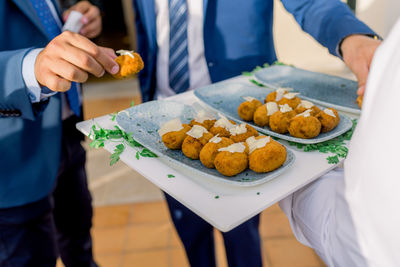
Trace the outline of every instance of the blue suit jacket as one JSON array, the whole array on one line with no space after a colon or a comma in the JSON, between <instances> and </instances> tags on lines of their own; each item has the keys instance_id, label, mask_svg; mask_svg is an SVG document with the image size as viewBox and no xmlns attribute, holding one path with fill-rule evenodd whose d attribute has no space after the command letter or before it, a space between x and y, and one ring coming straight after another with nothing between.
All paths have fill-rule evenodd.
<instances>
[{"instance_id":1,"label":"blue suit jacket","mask_svg":"<svg viewBox=\"0 0 400 267\"><path fill-rule=\"evenodd\" d=\"M265 63L271 63L276 60L274 48L272 27L273 17L273 0L204 0L204 37L205 55L212 83L238 75L243 71L252 69L256 66ZM327 47L332 54L336 55L336 48L342 39L347 36L355 33L368 34L374 34L372 30L356 19L348 7L338 0L282 0L287 10L293 14L301 27L323 45ZM155 91L156 60L157 52L155 7L154 0L133 0L136 16L138 51L144 59L145 67L139 75L143 100L147 101L153 99ZM294 44L292 49L297 49Z\"/></svg>"},{"instance_id":2,"label":"blue suit jacket","mask_svg":"<svg viewBox=\"0 0 400 267\"><path fill-rule=\"evenodd\" d=\"M53 188L60 160L61 138L61 103L59 95L53 96L48 102L32 105L28 96L27 89L22 76L22 64L24 56L33 48L45 47L49 41L40 22L28 0L2 0L0 4L0 131L0 208L12 207L32 202L40 199L47 195Z\"/></svg>"}]
</instances>

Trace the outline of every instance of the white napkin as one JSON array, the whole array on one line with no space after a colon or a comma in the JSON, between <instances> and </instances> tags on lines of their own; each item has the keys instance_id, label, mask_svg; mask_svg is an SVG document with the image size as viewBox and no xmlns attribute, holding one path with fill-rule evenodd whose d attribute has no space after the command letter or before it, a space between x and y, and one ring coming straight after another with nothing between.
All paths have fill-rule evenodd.
<instances>
[{"instance_id":1,"label":"white napkin","mask_svg":"<svg viewBox=\"0 0 400 267\"><path fill-rule=\"evenodd\" d=\"M368 260L368 266L400 266L400 133L400 19L388 37L378 49L374 57L367 84L364 100L362 114L350 145L350 151L345 166L346 197L348 201L360 244L361 249Z\"/></svg>"},{"instance_id":2,"label":"white napkin","mask_svg":"<svg viewBox=\"0 0 400 267\"><path fill-rule=\"evenodd\" d=\"M65 23L62 29L62 31L69 31L77 33L79 33L79 32L83 26L82 22L80 21L83 16L82 13L75 11L71 11L66 22Z\"/></svg>"}]
</instances>

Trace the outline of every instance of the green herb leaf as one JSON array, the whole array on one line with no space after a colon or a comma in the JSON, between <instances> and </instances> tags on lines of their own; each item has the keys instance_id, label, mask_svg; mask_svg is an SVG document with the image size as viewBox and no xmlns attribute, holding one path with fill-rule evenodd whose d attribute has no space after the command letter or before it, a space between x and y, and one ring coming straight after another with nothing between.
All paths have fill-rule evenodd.
<instances>
[{"instance_id":1,"label":"green herb leaf","mask_svg":"<svg viewBox=\"0 0 400 267\"><path fill-rule=\"evenodd\" d=\"M265 85L259 82L254 79L249 79L250 82L260 87L267 87Z\"/></svg>"},{"instance_id":2,"label":"green herb leaf","mask_svg":"<svg viewBox=\"0 0 400 267\"><path fill-rule=\"evenodd\" d=\"M115 152L111 154L110 159L111 159L110 162L110 166L114 165L115 163L119 161L120 157L120 156L123 152L125 150L125 146L123 144L119 144L115 147L114 151Z\"/></svg>"},{"instance_id":3,"label":"green herb leaf","mask_svg":"<svg viewBox=\"0 0 400 267\"><path fill-rule=\"evenodd\" d=\"M131 106L132 108L135 104L134 100L132 100L131 102Z\"/></svg>"},{"instance_id":4,"label":"green herb leaf","mask_svg":"<svg viewBox=\"0 0 400 267\"><path fill-rule=\"evenodd\" d=\"M330 156L325 159L327 159L329 164L337 164L339 163L339 159L338 156Z\"/></svg>"},{"instance_id":5,"label":"green herb leaf","mask_svg":"<svg viewBox=\"0 0 400 267\"><path fill-rule=\"evenodd\" d=\"M155 158L157 157L157 155L148 149L147 148L143 148L141 152L140 151L140 156L144 157L148 157Z\"/></svg>"},{"instance_id":6,"label":"green herb leaf","mask_svg":"<svg viewBox=\"0 0 400 267\"><path fill-rule=\"evenodd\" d=\"M118 113L117 112L113 112L115 113L110 114L111 118L111 121L115 121L116 117Z\"/></svg>"},{"instance_id":7,"label":"green herb leaf","mask_svg":"<svg viewBox=\"0 0 400 267\"><path fill-rule=\"evenodd\" d=\"M244 71L246 72L242 72L242 75L247 76L252 76L253 74L254 73L250 72Z\"/></svg>"},{"instance_id":8,"label":"green herb leaf","mask_svg":"<svg viewBox=\"0 0 400 267\"><path fill-rule=\"evenodd\" d=\"M216 194L215 199L219 199L219 196L217 195Z\"/></svg>"},{"instance_id":9,"label":"green herb leaf","mask_svg":"<svg viewBox=\"0 0 400 267\"><path fill-rule=\"evenodd\" d=\"M136 153L136 159L139 160L140 159L140 155L138 150Z\"/></svg>"},{"instance_id":10,"label":"green herb leaf","mask_svg":"<svg viewBox=\"0 0 400 267\"><path fill-rule=\"evenodd\" d=\"M171 174L166 175L169 177L167 178L175 178L175 176Z\"/></svg>"}]
</instances>

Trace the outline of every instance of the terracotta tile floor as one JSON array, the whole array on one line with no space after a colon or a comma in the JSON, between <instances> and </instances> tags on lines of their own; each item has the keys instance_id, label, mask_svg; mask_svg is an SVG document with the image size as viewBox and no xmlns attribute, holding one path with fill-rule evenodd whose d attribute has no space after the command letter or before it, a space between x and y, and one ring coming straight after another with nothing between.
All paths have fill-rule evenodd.
<instances>
[{"instance_id":1,"label":"terracotta tile floor","mask_svg":"<svg viewBox=\"0 0 400 267\"><path fill-rule=\"evenodd\" d=\"M93 235L94 243L94 252L97 262L102 266L118 267L123 266L154 267L182 267L189 266L183 248L170 219L165 201L142 203L99 207L95 208ZM287 219L278 206L274 205L262 213L260 230L263 243L263 254L264 266L273 267L320 267L325 266L313 251L297 242L291 232ZM222 237L220 233L216 231L216 246L218 267L227 267Z\"/></svg>"}]
</instances>

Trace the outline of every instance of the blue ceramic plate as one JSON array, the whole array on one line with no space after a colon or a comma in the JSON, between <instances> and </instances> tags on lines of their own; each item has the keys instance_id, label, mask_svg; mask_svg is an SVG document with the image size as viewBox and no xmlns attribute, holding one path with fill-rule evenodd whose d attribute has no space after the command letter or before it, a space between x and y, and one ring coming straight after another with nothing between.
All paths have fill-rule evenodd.
<instances>
[{"instance_id":1,"label":"blue ceramic plate","mask_svg":"<svg viewBox=\"0 0 400 267\"><path fill-rule=\"evenodd\" d=\"M300 97L314 102L315 103L323 106L332 107L340 111L360 114L360 110L356 102L358 86L357 82L350 80L338 77L320 73L308 71L288 66L273 66L256 72L255 77L260 81L270 87L275 89L281 87L289 87L300 93Z\"/></svg>"},{"instance_id":2,"label":"blue ceramic plate","mask_svg":"<svg viewBox=\"0 0 400 267\"><path fill-rule=\"evenodd\" d=\"M295 156L291 150L287 149L287 159L283 166L272 172L266 173L258 173L254 172L249 169L233 177L228 177L224 176L214 169L209 169L203 166L199 160L192 160L188 158L179 150L171 150L166 148L162 142L158 132L157 132L162 124L168 121L179 117L183 123L189 123L196 113L192 107L177 102L169 101L152 101L128 109L122 112L117 115L117 122L126 132L133 133L133 137L140 143L161 157L164 157L176 164L199 174L204 175L213 179L235 185L242 186L255 186L266 182L278 176L291 166L295 160Z\"/></svg>"},{"instance_id":3,"label":"blue ceramic plate","mask_svg":"<svg viewBox=\"0 0 400 267\"><path fill-rule=\"evenodd\" d=\"M216 111L220 112L234 121L242 123L242 119L239 116L237 110L240 104L245 101L243 97L249 96L254 97L263 102L268 93L275 91L272 89L268 89L260 87L243 84L216 83L215 84L197 89L194 93L200 100ZM352 122L350 118L344 115L340 114L341 121L337 127L331 131L326 133L322 133L313 139L305 139L293 137L288 134L281 134L274 132L268 127L259 127L253 122L245 122L251 125L260 132L286 140L304 144L314 144L329 140L338 136L348 131L352 126Z\"/></svg>"}]
</instances>

